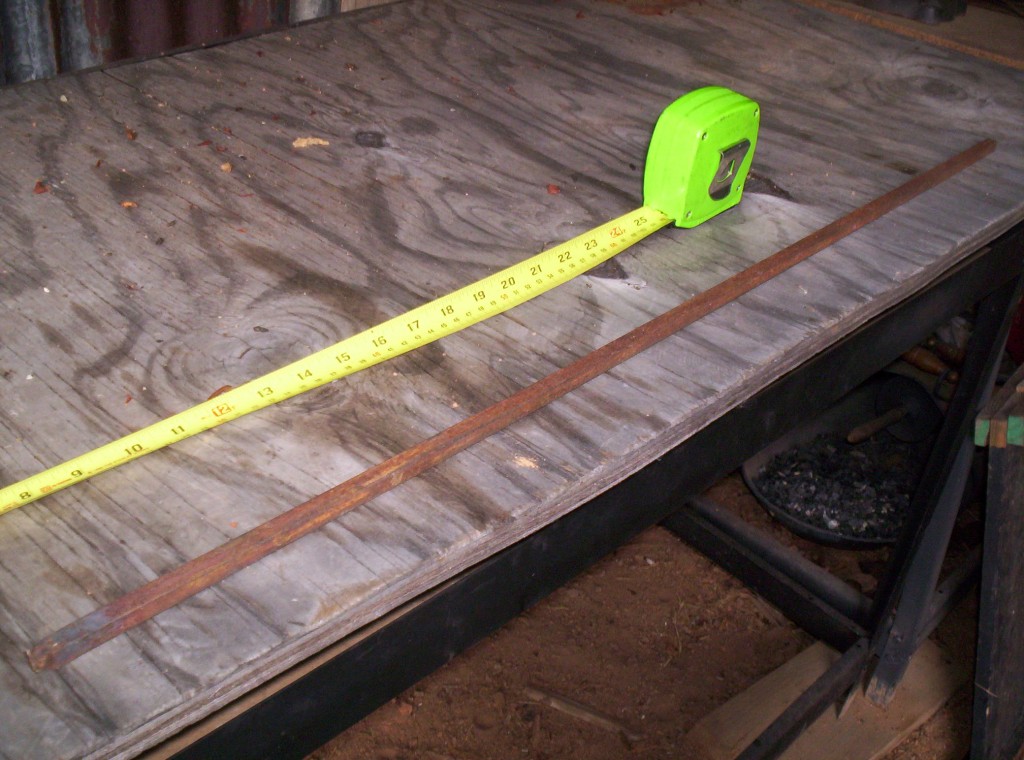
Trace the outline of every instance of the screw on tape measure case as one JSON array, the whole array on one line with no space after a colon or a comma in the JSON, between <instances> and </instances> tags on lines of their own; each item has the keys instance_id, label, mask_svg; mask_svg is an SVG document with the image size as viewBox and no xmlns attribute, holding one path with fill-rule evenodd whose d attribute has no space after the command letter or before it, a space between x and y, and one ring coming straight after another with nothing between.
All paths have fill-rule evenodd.
<instances>
[{"instance_id":1,"label":"screw on tape measure case","mask_svg":"<svg viewBox=\"0 0 1024 760\"><path fill-rule=\"evenodd\" d=\"M644 205L656 208L675 220L678 227L694 227L738 203L752 161L757 139L760 109L753 100L724 87L711 86L692 91L672 103L659 117L650 143L644 175Z\"/></svg>"}]
</instances>

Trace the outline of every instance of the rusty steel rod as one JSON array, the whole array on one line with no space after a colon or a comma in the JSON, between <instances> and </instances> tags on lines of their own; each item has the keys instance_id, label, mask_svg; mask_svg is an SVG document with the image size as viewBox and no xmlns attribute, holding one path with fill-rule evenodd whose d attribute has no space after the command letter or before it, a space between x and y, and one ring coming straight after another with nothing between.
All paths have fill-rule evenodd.
<instances>
[{"instance_id":1,"label":"rusty steel rod","mask_svg":"<svg viewBox=\"0 0 1024 760\"><path fill-rule=\"evenodd\" d=\"M367 501L390 490L543 407L730 302L965 169L993 151L996 142L985 139L952 158L928 170L844 216L510 396L470 416L430 438L324 492L212 550L189 561L83 617L47 637L27 653L33 670L55 669L222 580Z\"/></svg>"}]
</instances>

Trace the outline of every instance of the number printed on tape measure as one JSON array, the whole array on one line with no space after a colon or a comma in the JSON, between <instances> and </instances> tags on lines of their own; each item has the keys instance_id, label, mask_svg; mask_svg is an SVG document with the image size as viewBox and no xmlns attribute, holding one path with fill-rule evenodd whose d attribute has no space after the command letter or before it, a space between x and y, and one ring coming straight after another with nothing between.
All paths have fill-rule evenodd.
<instances>
[{"instance_id":1,"label":"number printed on tape measure","mask_svg":"<svg viewBox=\"0 0 1024 760\"><path fill-rule=\"evenodd\" d=\"M422 346L530 300L606 260L673 221L668 216L650 207L642 207L519 263L355 335L150 426L0 490L0 514L183 439Z\"/></svg>"}]
</instances>

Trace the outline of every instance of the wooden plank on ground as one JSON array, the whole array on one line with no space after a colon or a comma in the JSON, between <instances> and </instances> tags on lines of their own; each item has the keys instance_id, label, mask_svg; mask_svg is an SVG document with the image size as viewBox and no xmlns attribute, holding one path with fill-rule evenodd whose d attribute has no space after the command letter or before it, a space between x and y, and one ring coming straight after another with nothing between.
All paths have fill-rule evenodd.
<instances>
[{"instance_id":1,"label":"wooden plank on ground","mask_svg":"<svg viewBox=\"0 0 1024 760\"><path fill-rule=\"evenodd\" d=\"M952 659L937 645L929 640L915 654L892 702L884 709L873 705L860 689L840 715L832 707L810 725L781 756L782 760L877 760L896 746L933 715L967 681L969 666L962 658ZM694 756L707 760L733 760L838 658L838 654L822 642L817 642L698 722L687 735L687 744Z\"/></svg>"}]
</instances>

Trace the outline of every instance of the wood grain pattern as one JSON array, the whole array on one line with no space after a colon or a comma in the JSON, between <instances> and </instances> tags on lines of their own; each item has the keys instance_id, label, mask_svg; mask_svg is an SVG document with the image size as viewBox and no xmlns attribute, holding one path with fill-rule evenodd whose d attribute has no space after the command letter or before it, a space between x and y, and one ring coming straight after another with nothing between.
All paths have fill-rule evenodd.
<instances>
[{"instance_id":1,"label":"wood grain pattern","mask_svg":"<svg viewBox=\"0 0 1024 760\"><path fill-rule=\"evenodd\" d=\"M638 205L648 132L662 108L684 91L710 82L730 86L759 101L764 115L753 183L740 207L695 230L664 232L606 269L440 344L261 413L5 516L0 529L0 753L13 758L135 754L406 600L580 504L676 444L795 365L930 280L1024 216L1024 75L774 0L709 1L662 16L639 16L616 4L423 2L416 0L186 55L0 91L0 478L8 483L266 371ZM990 159L536 414L55 672L32 674L23 652L52 631L601 346L986 135L1000 142ZM294 139L318 136L330 145L295 149Z\"/></svg>"},{"instance_id":2,"label":"wood grain pattern","mask_svg":"<svg viewBox=\"0 0 1024 760\"><path fill-rule=\"evenodd\" d=\"M931 44L942 46L1004 65L1024 70L1024 18L975 6L967 8L965 14L942 24L929 24L851 3L828 0L801 0L801 1L843 16Z\"/></svg>"},{"instance_id":3,"label":"wood grain pattern","mask_svg":"<svg viewBox=\"0 0 1024 760\"><path fill-rule=\"evenodd\" d=\"M541 409L737 299L959 173L992 153L996 146L992 140L984 140L866 204L571 363L394 456L134 590L62 628L33 647L27 654L34 670L61 668L108 640L122 634L360 506L431 469Z\"/></svg>"}]
</instances>

